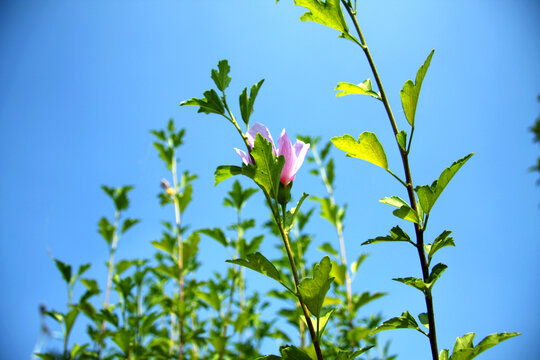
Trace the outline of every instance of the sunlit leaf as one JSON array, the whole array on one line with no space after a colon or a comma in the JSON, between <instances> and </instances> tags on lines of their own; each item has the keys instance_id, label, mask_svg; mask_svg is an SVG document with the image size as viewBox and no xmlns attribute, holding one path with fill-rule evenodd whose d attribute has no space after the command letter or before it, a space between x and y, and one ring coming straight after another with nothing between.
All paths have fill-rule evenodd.
<instances>
[{"instance_id":1,"label":"sunlit leaf","mask_svg":"<svg viewBox=\"0 0 540 360\"><path fill-rule=\"evenodd\" d=\"M404 84L403 88L400 92L402 103L406 118L411 126L414 126L415 122L415 114L418 100L423 80L430 64L434 51L432 50L423 65L419 69L417 73L415 83L411 80L409 80Z\"/></svg>"},{"instance_id":2,"label":"sunlit leaf","mask_svg":"<svg viewBox=\"0 0 540 360\"><path fill-rule=\"evenodd\" d=\"M348 33L348 27L343 14L340 3L340 0L328 0L324 1L318 0L295 0L295 5L302 6L310 11L302 15L300 19L302 21L312 21L335 29L343 33Z\"/></svg>"},{"instance_id":3,"label":"sunlit leaf","mask_svg":"<svg viewBox=\"0 0 540 360\"><path fill-rule=\"evenodd\" d=\"M403 231L399 226L395 226L390 230L390 234L385 236L381 236L371 239L367 240L361 244L364 245L375 243L382 242L401 241L408 242L416 246L411 240L408 234Z\"/></svg>"},{"instance_id":4,"label":"sunlit leaf","mask_svg":"<svg viewBox=\"0 0 540 360\"><path fill-rule=\"evenodd\" d=\"M258 272L271 278L279 282L285 286L281 279L281 274L273 264L260 253L256 251L256 253L247 255L247 259L225 260L227 262L243 266Z\"/></svg>"},{"instance_id":5,"label":"sunlit leaf","mask_svg":"<svg viewBox=\"0 0 540 360\"><path fill-rule=\"evenodd\" d=\"M336 97L355 94L371 96L381 101L380 93L373 91L371 79L368 79L363 82L357 85L351 83L345 82L339 82L335 90L339 92L336 93Z\"/></svg>"},{"instance_id":6,"label":"sunlit leaf","mask_svg":"<svg viewBox=\"0 0 540 360\"><path fill-rule=\"evenodd\" d=\"M418 198L425 213L429 214L433 206L439 197L450 181L460 168L471 158L474 153L472 153L456 161L449 167L444 170L441 174L438 180L434 181L431 186L427 185L419 186L414 189L418 193Z\"/></svg>"},{"instance_id":7,"label":"sunlit leaf","mask_svg":"<svg viewBox=\"0 0 540 360\"><path fill-rule=\"evenodd\" d=\"M224 233L220 228L211 228L213 229L207 228L209 229L203 229L199 230L199 232L208 236L217 241L221 244L226 247L228 246L229 242Z\"/></svg>"},{"instance_id":8,"label":"sunlit leaf","mask_svg":"<svg viewBox=\"0 0 540 360\"><path fill-rule=\"evenodd\" d=\"M214 184L215 186L219 184L221 182L233 176L237 175L242 174L242 168L238 166L230 165L222 165L217 167L214 174L215 178L215 182Z\"/></svg>"},{"instance_id":9,"label":"sunlit leaf","mask_svg":"<svg viewBox=\"0 0 540 360\"><path fill-rule=\"evenodd\" d=\"M225 107L216 91L213 89L203 92L204 98L193 98L184 101L180 103L180 106L199 106L198 114L202 112L207 114L214 113L221 115L225 115Z\"/></svg>"},{"instance_id":10,"label":"sunlit leaf","mask_svg":"<svg viewBox=\"0 0 540 360\"><path fill-rule=\"evenodd\" d=\"M307 353L306 354L303 350L291 345L285 345L287 346L282 346L280 347L280 351L283 360L312 360Z\"/></svg>"},{"instance_id":11,"label":"sunlit leaf","mask_svg":"<svg viewBox=\"0 0 540 360\"><path fill-rule=\"evenodd\" d=\"M333 137L331 140L335 147L345 152L347 156L358 158L364 160L388 170L388 165L386 155L384 150L376 135L370 132L363 132L359 137L358 141L350 135L346 134L340 137Z\"/></svg>"},{"instance_id":12,"label":"sunlit leaf","mask_svg":"<svg viewBox=\"0 0 540 360\"><path fill-rule=\"evenodd\" d=\"M381 331L396 329L414 329L419 331L424 334L426 334L422 331L421 331L414 317L409 314L409 312L405 312L399 317L391 318L371 331L370 336L371 336Z\"/></svg>"},{"instance_id":13,"label":"sunlit leaf","mask_svg":"<svg viewBox=\"0 0 540 360\"><path fill-rule=\"evenodd\" d=\"M392 213L397 217L419 224L421 224L421 220L418 215L416 211L411 208L408 203L407 203L402 199L397 196L391 196L393 197L388 197L378 200L382 203L397 207L399 208Z\"/></svg>"},{"instance_id":14,"label":"sunlit leaf","mask_svg":"<svg viewBox=\"0 0 540 360\"><path fill-rule=\"evenodd\" d=\"M407 149L407 132L406 134L405 130L401 130L396 136L396 138L400 147L403 151L406 151Z\"/></svg>"}]
</instances>

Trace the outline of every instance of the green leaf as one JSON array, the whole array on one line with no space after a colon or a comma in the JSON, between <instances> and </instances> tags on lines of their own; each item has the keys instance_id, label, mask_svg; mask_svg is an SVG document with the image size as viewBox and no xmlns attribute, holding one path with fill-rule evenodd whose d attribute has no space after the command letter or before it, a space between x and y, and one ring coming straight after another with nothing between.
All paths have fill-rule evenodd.
<instances>
[{"instance_id":1,"label":"green leaf","mask_svg":"<svg viewBox=\"0 0 540 360\"><path fill-rule=\"evenodd\" d=\"M256 253L247 255L247 259L226 260L226 262L235 264L246 267L269 277L279 282L283 285L286 286L281 279L281 274L273 264L260 253L256 251Z\"/></svg>"},{"instance_id":2,"label":"green leaf","mask_svg":"<svg viewBox=\"0 0 540 360\"><path fill-rule=\"evenodd\" d=\"M64 322L65 330L67 334L70 334L72 328L77 317L79 313L79 309L75 307L68 312L64 318Z\"/></svg>"},{"instance_id":3,"label":"green leaf","mask_svg":"<svg viewBox=\"0 0 540 360\"><path fill-rule=\"evenodd\" d=\"M386 155L384 150L376 135L370 132L363 132L359 137L358 142L350 135L346 134L340 137L333 137L331 140L335 147L347 153L346 155L364 160L388 170L388 165Z\"/></svg>"},{"instance_id":4,"label":"green leaf","mask_svg":"<svg viewBox=\"0 0 540 360\"><path fill-rule=\"evenodd\" d=\"M425 76L431 61L434 51L432 50L423 65L419 69L417 73L415 84L412 80L408 80L404 85L403 88L400 92L401 99L404 112L407 119L410 125L414 127L415 121L415 114L418 100L423 80Z\"/></svg>"},{"instance_id":5,"label":"green leaf","mask_svg":"<svg viewBox=\"0 0 540 360\"><path fill-rule=\"evenodd\" d=\"M351 352L347 350L339 350L338 352L338 356L335 360L353 360L357 358L358 356L374 347L374 344L370 346L364 347L353 352Z\"/></svg>"},{"instance_id":6,"label":"green leaf","mask_svg":"<svg viewBox=\"0 0 540 360\"><path fill-rule=\"evenodd\" d=\"M318 0L295 0L295 5L302 6L310 11L302 15L300 19L302 21L312 21L335 29L345 34L348 34L348 27L341 8L340 0L328 0L324 1Z\"/></svg>"},{"instance_id":7,"label":"green leaf","mask_svg":"<svg viewBox=\"0 0 540 360\"><path fill-rule=\"evenodd\" d=\"M125 356L127 356L130 352L130 338L131 338L129 330L119 329L120 330L116 331L112 337L112 341L121 349Z\"/></svg>"},{"instance_id":8,"label":"green leaf","mask_svg":"<svg viewBox=\"0 0 540 360\"><path fill-rule=\"evenodd\" d=\"M126 210L129 206L129 201L128 194L133 188L133 186L125 186L113 188L102 185L101 187L104 192L114 201L117 212L118 211Z\"/></svg>"},{"instance_id":9,"label":"green leaf","mask_svg":"<svg viewBox=\"0 0 540 360\"><path fill-rule=\"evenodd\" d=\"M249 188L243 189L239 181L235 180L232 187L232 190L228 192L229 197L224 199L223 206L230 206L234 208L239 211L242 209L249 198L259 190L255 188Z\"/></svg>"},{"instance_id":10,"label":"green leaf","mask_svg":"<svg viewBox=\"0 0 540 360\"><path fill-rule=\"evenodd\" d=\"M365 253L361 253L356 261L354 261L351 265L351 272L355 275L358 269L365 260L366 259L369 257L369 254Z\"/></svg>"},{"instance_id":11,"label":"green leaf","mask_svg":"<svg viewBox=\"0 0 540 360\"><path fill-rule=\"evenodd\" d=\"M487 336L479 343L475 347L475 356L476 356L488 349L506 340L516 336L521 335L520 333L516 332L506 332L502 333L497 333L491 334Z\"/></svg>"},{"instance_id":12,"label":"green leaf","mask_svg":"<svg viewBox=\"0 0 540 360\"><path fill-rule=\"evenodd\" d=\"M439 360L449 360L449 351L448 349L444 349L440 351L439 356Z\"/></svg>"},{"instance_id":13,"label":"green leaf","mask_svg":"<svg viewBox=\"0 0 540 360\"><path fill-rule=\"evenodd\" d=\"M66 264L61 261L57 259L53 259L56 265L62 276L63 280L67 283L71 282L72 272L72 268L70 265Z\"/></svg>"},{"instance_id":14,"label":"green leaf","mask_svg":"<svg viewBox=\"0 0 540 360\"><path fill-rule=\"evenodd\" d=\"M124 220L121 230L122 235L123 234L133 226L140 222L140 219L134 219L128 218Z\"/></svg>"},{"instance_id":15,"label":"green leaf","mask_svg":"<svg viewBox=\"0 0 540 360\"><path fill-rule=\"evenodd\" d=\"M424 212L428 215L437 200L450 181L460 168L471 158L474 153L472 153L454 162L454 163L449 167L444 170L441 174L438 180L434 181L431 186L427 185L419 186L415 188L416 193L417 191L419 202L420 202Z\"/></svg>"},{"instance_id":16,"label":"green leaf","mask_svg":"<svg viewBox=\"0 0 540 360\"><path fill-rule=\"evenodd\" d=\"M326 242L317 248L317 249L321 251L325 252L336 257L338 256L338 251L328 242Z\"/></svg>"},{"instance_id":17,"label":"green leaf","mask_svg":"<svg viewBox=\"0 0 540 360\"><path fill-rule=\"evenodd\" d=\"M211 89L204 92L204 98L200 99L196 98L192 98L188 100L181 102L179 106L199 106L198 114L202 112L206 114L215 113L221 115L225 115L225 109L223 104L219 96L215 90Z\"/></svg>"},{"instance_id":18,"label":"green leaf","mask_svg":"<svg viewBox=\"0 0 540 360\"><path fill-rule=\"evenodd\" d=\"M226 247L228 246L229 242L224 233L220 228L209 228L205 229L199 230L199 232L208 236L217 241L221 244Z\"/></svg>"},{"instance_id":19,"label":"green leaf","mask_svg":"<svg viewBox=\"0 0 540 360\"><path fill-rule=\"evenodd\" d=\"M445 230L434 240L433 244L427 244L425 245L425 249L428 254L428 258L429 262L430 262L435 253L444 247L449 246L454 246L455 248L455 243L453 238L448 236L450 235L452 231L446 230Z\"/></svg>"},{"instance_id":20,"label":"green leaf","mask_svg":"<svg viewBox=\"0 0 540 360\"><path fill-rule=\"evenodd\" d=\"M211 77L214 81L219 90L224 91L228 86L232 78L228 76L230 71L230 67L227 60L221 60L218 64L218 70L214 69L211 70Z\"/></svg>"},{"instance_id":21,"label":"green leaf","mask_svg":"<svg viewBox=\"0 0 540 360\"><path fill-rule=\"evenodd\" d=\"M54 356L54 355L46 353L35 353L33 354L41 359L46 360L55 360L58 358Z\"/></svg>"},{"instance_id":22,"label":"green leaf","mask_svg":"<svg viewBox=\"0 0 540 360\"><path fill-rule=\"evenodd\" d=\"M268 355L260 357L259 357L254 360L281 360L282 358L282 357L274 355Z\"/></svg>"},{"instance_id":23,"label":"green leaf","mask_svg":"<svg viewBox=\"0 0 540 360\"><path fill-rule=\"evenodd\" d=\"M300 199L297 203L296 207L292 208L291 210L287 211L285 218L285 228L288 232L293 227L297 216L299 214L301 206L303 202L309 195L310 194L303 193Z\"/></svg>"},{"instance_id":24,"label":"green leaf","mask_svg":"<svg viewBox=\"0 0 540 360\"><path fill-rule=\"evenodd\" d=\"M331 269L330 276L334 278L335 282L339 285L343 285L345 284L347 268L344 264L340 264L334 261L332 261L332 265Z\"/></svg>"},{"instance_id":25,"label":"green leaf","mask_svg":"<svg viewBox=\"0 0 540 360\"><path fill-rule=\"evenodd\" d=\"M371 331L370 336L371 336L381 331L396 329L405 329L405 328L417 330L424 334L425 334L419 327L414 317L409 314L409 312L404 312L400 317L396 317L388 320Z\"/></svg>"},{"instance_id":26,"label":"green leaf","mask_svg":"<svg viewBox=\"0 0 540 360\"><path fill-rule=\"evenodd\" d=\"M107 218L103 217L99 220L98 225L98 232L110 246L111 242L112 243L114 236L115 227L111 224Z\"/></svg>"},{"instance_id":27,"label":"green leaf","mask_svg":"<svg viewBox=\"0 0 540 360\"><path fill-rule=\"evenodd\" d=\"M184 188L182 193L177 193L176 196L178 202L180 213L184 213L189 203L191 202L192 198L193 189L191 185L189 184L184 187Z\"/></svg>"},{"instance_id":28,"label":"green leaf","mask_svg":"<svg viewBox=\"0 0 540 360\"><path fill-rule=\"evenodd\" d=\"M447 265L440 263L433 267L430 274L428 278L428 286L430 289L434 286L435 282L439 279L443 272L447 269Z\"/></svg>"},{"instance_id":29,"label":"green leaf","mask_svg":"<svg viewBox=\"0 0 540 360\"><path fill-rule=\"evenodd\" d=\"M285 158L282 156L277 157L273 155L272 148L272 144L259 133L257 133L253 148L251 154L255 162L255 165L247 165L242 168L242 173L251 178L274 199L278 198L281 171L285 162Z\"/></svg>"},{"instance_id":30,"label":"green leaf","mask_svg":"<svg viewBox=\"0 0 540 360\"><path fill-rule=\"evenodd\" d=\"M245 88L239 97L239 101L241 114L243 120L247 127L249 125L249 121L250 117L254 110L254 103L257 96L258 92L264 81L264 78L256 84L252 86L248 97L247 88Z\"/></svg>"},{"instance_id":31,"label":"green leaf","mask_svg":"<svg viewBox=\"0 0 540 360\"><path fill-rule=\"evenodd\" d=\"M428 289L428 285L421 279L412 277L407 277L405 278L396 278L392 279L392 280L403 283L407 285L411 286L425 293Z\"/></svg>"},{"instance_id":32,"label":"green leaf","mask_svg":"<svg viewBox=\"0 0 540 360\"><path fill-rule=\"evenodd\" d=\"M336 93L336 97L355 94L371 96L381 101L381 95L377 92L373 91L371 79L368 79L363 82L357 85L351 83L345 82L339 82L335 89L339 93Z\"/></svg>"},{"instance_id":33,"label":"green leaf","mask_svg":"<svg viewBox=\"0 0 540 360\"><path fill-rule=\"evenodd\" d=\"M421 221L416 211L413 210L404 200L397 196L391 196L393 197L388 197L378 200L382 203L397 207L399 208L392 213L398 217L421 225Z\"/></svg>"},{"instance_id":34,"label":"green leaf","mask_svg":"<svg viewBox=\"0 0 540 360\"><path fill-rule=\"evenodd\" d=\"M92 279L81 279L81 282L91 293L98 294L100 291L97 281Z\"/></svg>"},{"instance_id":35,"label":"green leaf","mask_svg":"<svg viewBox=\"0 0 540 360\"><path fill-rule=\"evenodd\" d=\"M338 218L338 207L336 204L332 204L331 200L328 198L321 198L314 196L310 197L310 201L311 200L319 202L321 206L319 215L323 218L329 221L332 225L337 226Z\"/></svg>"},{"instance_id":36,"label":"green leaf","mask_svg":"<svg viewBox=\"0 0 540 360\"><path fill-rule=\"evenodd\" d=\"M315 264L312 272L314 277L310 278L306 278L301 281L298 287L301 296L305 304L309 310L314 316L319 317L321 313L323 303L326 295L334 278L330 278L330 274L332 265L329 257L325 256L320 262L319 264Z\"/></svg>"},{"instance_id":37,"label":"green leaf","mask_svg":"<svg viewBox=\"0 0 540 360\"><path fill-rule=\"evenodd\" d=\"M396 136L398 143L402 150L405 151L407 150L407 134L405 130L401 130Z\"/></svg>"},{"instance_id":38,"label":"green leaf","mask_svg":"<svg viewBox=\"0 0 540 360\"><path fill-rule=\"evenodd\" d=\"M368 292L370 291L366 291L361 294L362 295L356 294L353 295L353 307L356 312L359 309L363 306L375 300L384 296L386 296L386 293L377 292L373 293Z\"/></svg>"},{"instance_id":39,"label":"green leaf","mask_svg":"<svg viewBox=\"0 0 540 360\"><path fill-rule=\"evenodd\" d=\"M312 360L307 353L306 353L302 350L294 346L290 345L280 346L280 351L283 360Z\"/></svg>"},{"instance_id":40,"label":"green leaf","mask_svg":"<svg viewBox=\"0 0 540 360\"><path fill-rule=\"evenodd\" d=\"M202 300L204 301L212 307L217 311L219 312L221 308L221 300L218 294L219 293L215 291L203 292L205 291L200 291L198 292L197 293L197 297Z\"/></svg>"},{"instance_id":41,"label":"green leaf","mask_svg":"<svg viewBox=\"0 0 540 360\"><path fill-rule=\"evenodd\" d=\"M420 313L418 316L419 319L422 324L429 330L429 321L428 314L426 313Z\"/></svg>"},{"instance_id":42,"label":"green leaf","mask_svg":"<svg viewBox=\"0 0 540 360\"><path fill-rule=\"evenodd\" d=\"M217 167L215 173L214 172L215 180L214 186L218 185L221 182L233 176L237 175L242 174L242 167L231 165L222 165Z\"/></svg>"},{"instance_id":43,"label":"green leaf","mask_svg":"<svg viewBox=\"0 0 540 360\"><path fill-rule=\"evenodd\" d=\"M381 242L400 241L408 242L416 246L411 240L408 234L403 231L399 226L394 226L390 231L390 235L382 236L377 237L373 239L370 239L362 243L361 245L367 245L369 244Z\"/></svg>"}]
</instances>

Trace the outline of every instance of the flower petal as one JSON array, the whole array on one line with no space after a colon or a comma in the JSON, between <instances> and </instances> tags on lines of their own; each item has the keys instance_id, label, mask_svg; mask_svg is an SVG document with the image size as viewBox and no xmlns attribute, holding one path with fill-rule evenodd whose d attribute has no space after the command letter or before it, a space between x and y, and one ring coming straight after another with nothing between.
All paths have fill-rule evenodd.
<instances>
[{"instance_id":1,"label":"flower petal","mask_svg":"<svg viewBox=\"0 0 540 360\"><path fill-rule=\"evenodd\" d=\"M234 149L236 152L240 157L242 161L245 165L252 164L251 156L240 149L234 148Z\"/></svg>"},{"instance_id":2,"label":"flower petal","mask_svg":"<svg viewBox=\"0 0 540 360\"><path fill-rule=\"evenodd\" d=\"M274 155L276 155L276 149L274 143L274 142L268 128L262 124L257 122L252 125L247 132L246 135L248 139L248 142L251 147L253 147L255 142L256 134L259 133L267 140L271 142Z\"/></svg>"},{"instance_id":3,"label":"flower petal","mask_svg":"<svg viewBox=\"0 0 540 360\"><path fill-rule=\"evenodd\" d=\"M283 155L285 158L285 163L282 170L280 179L283 184L287 185L294 180L295 175L296 171L295 167L296 159L296 155L289 138L284 128L278 140L278 155Z\"/></svg>"},{"instance_id":4,"label":"flower petal","mask_svg":"<svg viewBox=\"0 0 540 360\"><path fill-rule=\"evenodd\" d=\"M308 151L310 148L310 144L307 144L299 140L296 140L296 142L294 146L295 158L296 158L295 165L294 173L296 173L299 169L303 163Z\"/></svg>"}]
</instances>

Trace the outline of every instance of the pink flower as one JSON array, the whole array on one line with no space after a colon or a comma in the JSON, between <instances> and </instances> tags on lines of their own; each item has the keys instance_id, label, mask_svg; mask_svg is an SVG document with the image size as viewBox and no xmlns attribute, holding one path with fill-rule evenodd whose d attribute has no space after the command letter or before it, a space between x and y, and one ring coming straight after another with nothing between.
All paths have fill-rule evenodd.
<instances>
[{"instance_id":1,"label":"pink flower","mask_svg":"<svg viewBox=\"0 0 540 360\"><path fill-rule=\"evenodd\" d=\"M284 128L278 139L278 149L276 149L271 135L268 129L263 125L259 123L255 123L248 131L246 134L250 147L253 148L256 135L258 133L266 139L272 144L272 149L275 156L283 155L286 160L281 173L280 180L286 187L291 181L293 181L297 172L301 166L310 147L310 144L306 144L298 139L293 146ZM253 164L250 155L239 149L235 148L235 150L242 160L243 164Z\"/></svg>"}]
</instances>

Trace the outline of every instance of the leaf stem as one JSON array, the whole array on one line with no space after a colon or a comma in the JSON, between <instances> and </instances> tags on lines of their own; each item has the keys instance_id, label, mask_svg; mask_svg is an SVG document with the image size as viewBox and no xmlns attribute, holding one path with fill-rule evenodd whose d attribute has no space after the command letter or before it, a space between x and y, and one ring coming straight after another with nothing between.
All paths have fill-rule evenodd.
<instances>
[{"instance_id":1,"label":"leaf stem","mask_svg":"<svg viewBox=\"0 0 540 360\"><path fill-rule=\"evenodd\" d=\"M383 86L379 75L368 47L367 46L356 17L352 10L344 0L341 0L344 6L353 22L359 37L362 44L362 48L375 78L377 85L381 94L381 98L387 113L396 141L402 160L406 181L406 186L412 210L418 211L410 169L408 158L408 152L400 147L397 141L398 128ZM431 292L429 291L425 293L425 300L427 309L429 326L429 337L433 360L439 360L433 304ZM424 249L423 229L420 225L414 224L416 236L416 243L424 281L427 281L429 274L429 270Z\"/></svg>"}]
</instances>

